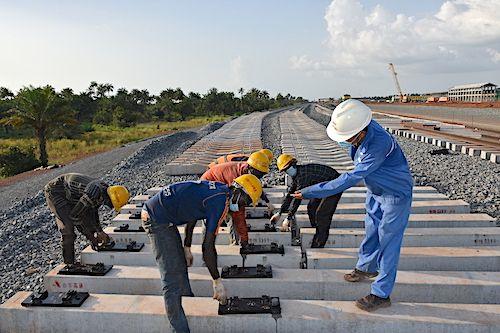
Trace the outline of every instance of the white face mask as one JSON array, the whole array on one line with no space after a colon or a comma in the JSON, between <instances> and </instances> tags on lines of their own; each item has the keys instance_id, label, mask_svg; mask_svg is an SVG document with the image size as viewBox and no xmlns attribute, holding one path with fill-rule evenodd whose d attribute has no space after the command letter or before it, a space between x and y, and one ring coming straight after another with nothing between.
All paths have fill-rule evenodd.
<instances>
[{"instance_id":1,"label":"white face mask","mask_svg":"<svg viewBox=\"0 0 500 333\"><path fill-rule=\"evenodd\" d=\"M297 174L297 170L295 166L291 166L284 172L287 174L292 177L293 177Z\"/></svg>"},{"instance_id":2,"label":"white face mask","mask_svg":"<svg viewBox=\"0 0 500 333\"><path fill-rule=\"evenodd\" d=\"M232 199L229 206L229 208L232 212L236 212L239 211L239 205L238 203L241 196L241 194L240 192L237 199L236 200L236 204L235 202L234 204Z\"/></svg>"},{"instance_id":3,"label":"white face mask","mask_svg":"<svg viewBox=\"0 0 500 333\"><path fill-rule=\"evenodd\" d=\"M342 142L338 142L339 146L344 149L349 149L352 145L346 141Z\"/></svg>"}]
</instances>

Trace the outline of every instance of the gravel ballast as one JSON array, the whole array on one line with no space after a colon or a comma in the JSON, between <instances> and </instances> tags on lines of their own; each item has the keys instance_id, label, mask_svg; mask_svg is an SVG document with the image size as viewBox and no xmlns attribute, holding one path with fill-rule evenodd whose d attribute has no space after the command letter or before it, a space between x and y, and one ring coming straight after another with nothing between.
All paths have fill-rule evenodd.
<instances>
[{"instance_id":1,"label":"gravel ballast","mask_svg":"<svg viewBox=\"0 0 500 333\"><path fill-rule=\"evenodd\" d=\"M263 184L272 185L285 185L285 174L278 171L275 161L282 152L281 145L281 133L280 126L279 117L282 112L278 111L279 112L272 112L263 119L262 126L261 138L262 142L264 148L270 149L273 153L274 157L274 161L270 167L270 172L262 178Z\"/></svg>"},{"instance_id":2,"label":"gravel ballast","mask_svg":"<svg viewBox=\"0 0 500 333\"><path fill-rule=\"evenodd\" d=\"M433 186L441 193L445 194L451 199L462 199L470 204L471 212L486 213L496 218L498 223L500 219L500 165L475 157L461 154L437 155L430 155L430 152L439 148L430 144L419 142L402 137L396 137L407 158L416 186ZM329 121L329 117L315 111L313 107L308 107L305 112L310 117L326 127Z\"/></svg>"},{"instance_id":3,"label":"gravel ballast","mask_svg":"<svg viewBox=\"0 0 500 333\"><path fill-rule=\"evenodd\" d=\"M45 200L42 190L34 195L23 199L11 207L0 212L0 304L20 290L33 290L38 291L42 289L44 275L62 261L60 245L60 235L57 229L54 218L46 206ZM215 123L206 126L196 131L184 131L154 139L107 172L103 178L110 183L123 184L128 188L132 196L143 193L148 188L174 182L197 178L197 175L173 177L166 175L163 166L181 153L199 139L222 126L224 123ZM77 231L78 238L75 244L77 255L89 244ZM101 221L108 221L114 215L110 210L101 209ZM103 222L103 228L107 222Z\"/></svg>"}]
</instances>

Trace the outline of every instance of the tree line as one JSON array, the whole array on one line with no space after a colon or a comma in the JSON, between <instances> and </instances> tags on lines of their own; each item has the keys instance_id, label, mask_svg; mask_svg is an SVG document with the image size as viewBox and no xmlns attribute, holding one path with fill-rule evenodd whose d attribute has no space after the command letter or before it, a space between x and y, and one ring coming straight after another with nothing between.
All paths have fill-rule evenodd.
<instances>
[{"instance_id":1,"label":"tree line","mask_svg":"<svg viewBox=\"0 0 500 333\"><path fill-rule=\"evenodd\" d=\"M35 87L31 86L22 88L16 93L4 87L0 87L0 123L2 127L2 137L9 137L9 133L15 134L20 131L29 131L36 139L38 144L39 160L42 166L47 166L48 160L46 147L47 139L53 137L67 137L72 138L91 129L93 124L111 125L119 127L128 127L143 122L185 120L192 117L201 116L227 115L232 116L305 102L302 98L279 93L273 98L267 91L253 88L246 91L241 87L237 95L232 92L220 91L216 88L211 88L204 94L193 92L186 93L180 88L163 90L157 95L152 94L147 90L116 88L111 84L92 82L84 92L76 93L69 87L57 92L52 86Z\"/></svg>"}]
</instances>

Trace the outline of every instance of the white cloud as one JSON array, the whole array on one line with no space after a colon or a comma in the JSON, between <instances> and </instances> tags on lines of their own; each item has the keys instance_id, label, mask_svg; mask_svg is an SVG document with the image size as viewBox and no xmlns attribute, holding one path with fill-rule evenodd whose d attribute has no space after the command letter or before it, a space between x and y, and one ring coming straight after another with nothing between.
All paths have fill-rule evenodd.
<instances>
[{"instance_id":1,"label":"white cloud","mask_svg":"<svg viewBox=\"0 0 500 333\"><path fill-rule=\"evenodd\" d=\"M391 12L380 5L368 10L359 1L349 0L333 0L326 10L325 18L327 25L328 38L326 42L328 49L328 60L316 61L305 55L290 57L291 68L311 71L337 69L356 69L360 72L392 62L400 66L412 67L420 71L433 72L485 70L499 62L500 55L496 50L500 45L500 0L452 0L444 2L438 11L434 14L419 18Z\"/></svg>"},{"instance_id":2,"label":"white cloud","mask_svg":"<svg viewBox=\"0 0 500 333\"><path fill-rule=\"evenodd\" d=\"M495 63L499 63L500 61L500 52L494 49L488 47L487 52L491 57L491 60Z\"/></svg>"}]
</instances>

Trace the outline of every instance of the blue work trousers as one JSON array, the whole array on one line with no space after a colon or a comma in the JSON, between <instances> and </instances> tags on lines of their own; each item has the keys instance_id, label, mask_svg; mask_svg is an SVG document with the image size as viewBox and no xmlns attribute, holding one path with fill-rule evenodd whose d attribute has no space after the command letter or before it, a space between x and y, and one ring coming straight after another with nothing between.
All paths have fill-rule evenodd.
<instances>
[{"instance_id":1,"label":"blue work trousers","mask_svg":"<svg viewBox=\"0 0 500 333\"><path fill-rule=\"evenodd\" d=\"M143 226L151 242L153 252L160 272L164 297L165 306L168 318L175 332L180 333L190 332L187 320L182 305L182 296L194 296L192 292L188 276L187 266L183 246L179 232L176 226L171 224L160 224L150 219L147 221L143 221Z\"/></svg>"},{"instance_id":2,"label":"blue work trousers","mask_svg":"<svg viewBox=\"0 0 500 333\"><path fill-rule=\"evenodd\" d=\"M404 232L407 226L411 208L412 196L402 199L377 199L368 191L366 200L365 237L360 246L356 268L361 271L373 273L378 271L379 273L376 279L371 286L371 294L384 298L389 297L394 287Z\"/></svg>"}]
</instances>

